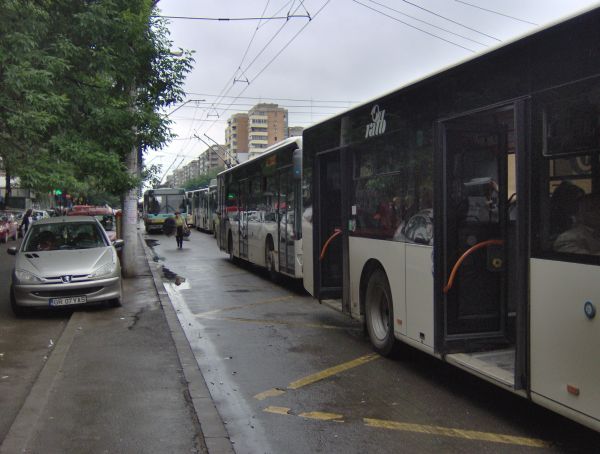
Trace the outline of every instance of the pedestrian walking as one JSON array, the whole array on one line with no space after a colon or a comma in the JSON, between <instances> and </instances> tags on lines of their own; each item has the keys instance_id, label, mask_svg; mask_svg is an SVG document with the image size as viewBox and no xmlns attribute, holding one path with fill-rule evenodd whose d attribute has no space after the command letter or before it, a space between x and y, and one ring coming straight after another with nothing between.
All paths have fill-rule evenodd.
<instances>
[{"instance_id":1,"label":"pedestrian walking","mask_svg":"<svg viewBox=\"0 0 600 454\"><path fill-rule=\"evenodd\" d=\"M30 208L24 214L19 227L19 231L21 232L21 236L24 237L27 232L29 227L33 220L32 219L32 209Z\"/></svg>"},{"instance_id":2,"label":"pedestrian walking","mask_svg":"<svg viewBox=\"0 0 600 454\"><path fill-rule=\"evenodd\" d=\"M177 247L182 250L183 245L183 241L184 235L188 229L185 219L181 216L179 211L176 211L174 220L176 229L176 237Z\"/></svg>"}]
</instances>

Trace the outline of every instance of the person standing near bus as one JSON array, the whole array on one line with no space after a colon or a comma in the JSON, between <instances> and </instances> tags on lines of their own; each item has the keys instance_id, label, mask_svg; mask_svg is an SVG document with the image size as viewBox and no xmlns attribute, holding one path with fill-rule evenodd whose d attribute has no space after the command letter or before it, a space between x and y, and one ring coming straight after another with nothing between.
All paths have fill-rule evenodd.
<instances>
[{"instance_id":1,"label":"person standing near bus","mask_svg":"<svg viewBox=\"0 0 600 454\"><path fill-rule=\"evenodd\" d=\"M32 223L33 222L32 213L33 210L31 208L27 210L23 216L19 230L21 232L21 236L24 237L27 232L29 227Z\"/></svg>"},{"instance_id":2,"label":"person standing near bus","mask_svg":"<svg viewBox=\"0 0 600 454\"><path fill-rule=\"evenodd\" d=\"M186 220L181 216L179 211L176 211L174 220L176 229L176 235L177 248L182 249L183 244L183 240L184 234L187 229Z\"/></svg>"}]
</instances>

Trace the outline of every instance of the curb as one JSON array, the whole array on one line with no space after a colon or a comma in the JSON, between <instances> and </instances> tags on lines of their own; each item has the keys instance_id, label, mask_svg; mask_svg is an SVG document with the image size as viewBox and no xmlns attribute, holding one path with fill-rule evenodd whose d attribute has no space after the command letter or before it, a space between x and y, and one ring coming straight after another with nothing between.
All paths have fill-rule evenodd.
<instances>
[{"instance_id":1,"label":"curb","mask_svg":"<svg viewBox=\"0 0 600 454\"><path fill-rule=\"evenodd\" d=\"M0 454L9 453L25 452L28 443L36 430L39 419L47 403L55 381L61 369L77 331L78 320L81 314L73 313L57 341L46 362L34 383L24 403L12 424L6 436L0 445Z\"/></svg>"},{"instance_id":2,"label":"curb","mask_svg":"<svg viewBox=\"0 0 600 454\"><path fill-rule=\"evenodd\" d=\"M164 287L158 270L154 263L151 251L140 232L138 232L152 276L155 288L160 300L160 303L166 317L187 384L188 389L192 404L202 431L208 452L214 454L235 453L224 424L215 406L203 376L190 345L183 330L171 301Z\"/></svg>"}]
</instances>

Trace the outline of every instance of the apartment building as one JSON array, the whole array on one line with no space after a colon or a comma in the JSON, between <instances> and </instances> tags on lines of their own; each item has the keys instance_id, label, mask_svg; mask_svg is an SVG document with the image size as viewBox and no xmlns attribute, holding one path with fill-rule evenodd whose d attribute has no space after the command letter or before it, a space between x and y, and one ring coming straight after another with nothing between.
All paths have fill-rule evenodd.
<instances>
[{"instance_id":1,"label":"apartment building","mask_svg":"<svg viewBox=\"0 0 600 454\"><path fill-rule=\"evenodd\" d=\"M287 109L279 107L277 104L265 103L259 103L250 109L248 113L248 151L250 159L261 153L270 146L286 138L288 129L288 114Z\"/></svg>"},{"instance_id":2,"label":"apartment building","mask_svg":"<svg viewBox=\"0 0 600 454\"><path fill-rule=\"evenodd\" d=\"M225 136L225 147L231 157L226 157L230 162L234 158L239 159L239 154L243 154L248 153L248 113L237 113L228 118Z\"/></svg>"},{"instance_id":3,"label":"apartment building","mask_svg":"<svg viewBox=\"0 0 600 454\"><path fill-rule=\"evenodd\" d=\"M215 169L221 169L225 168L224 153L225 148L226 150L226 145L213 145L200 154L198 159L199 163L199 175L204 175Z\"/></svg>"}]
</instances>

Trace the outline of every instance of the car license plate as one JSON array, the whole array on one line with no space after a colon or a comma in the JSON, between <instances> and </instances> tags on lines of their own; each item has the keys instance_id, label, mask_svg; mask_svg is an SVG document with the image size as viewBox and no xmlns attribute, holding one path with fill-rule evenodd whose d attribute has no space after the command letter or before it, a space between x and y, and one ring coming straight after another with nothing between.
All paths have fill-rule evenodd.
<instances>
[{"instance_id":1,"label":"car license plate","mask_svg":"<svg viewBox=\"0 0 600 454\"><path fill-rule=\"evenodd\" d=\"M86 296L77 296L73 297L53 298L49 299L49 306L65 306L69 305L82 304L86 303Z\"/></svg>"}]
</instances>

